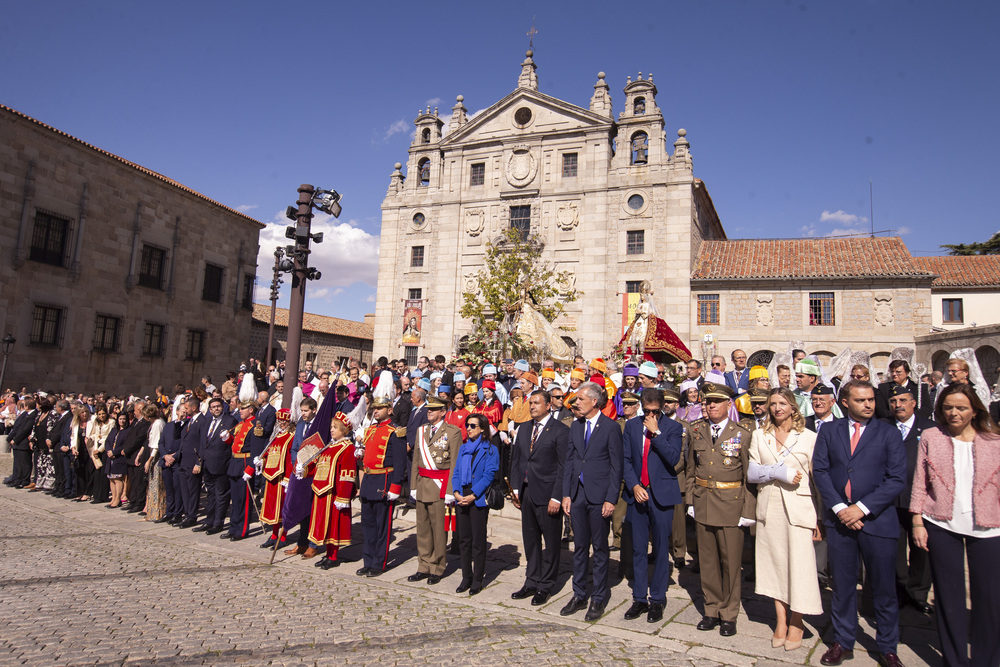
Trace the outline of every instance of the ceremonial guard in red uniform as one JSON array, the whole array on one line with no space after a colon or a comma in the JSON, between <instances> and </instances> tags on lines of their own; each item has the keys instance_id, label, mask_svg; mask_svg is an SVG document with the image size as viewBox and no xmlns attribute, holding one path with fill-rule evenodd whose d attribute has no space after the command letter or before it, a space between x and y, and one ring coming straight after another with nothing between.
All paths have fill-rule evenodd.
<instances>
[{"instance_id":1,"label":"ceremonial guard in red uniform","mask_svg":"<svg viewBox=\"0 0 1000 667\"><path fill-rule=\"evenodd\" d=\"M371 577L379 576L386 568L394 504L401 494L401 487L406 475L407 456L406 439L406 426L393 427L390 422L392 404L387 398L378 398L373 401L373 423L368 429L364 436L363 475L360 487L361 511L361 520L365 544L362 553L363 566L356 574Z\"/></svg>"},{"instance_id":2,"label":"ceremonial guard in red uniform","mask_svg":"<svg viewBox=\"0 0 1000 667\"><path fill-rule=\"evenodd\" d=\"M340 564L337 558L339 547L351 545L351 500L355 494L356 474L356 462L354 441L349 437L352 429L351 422L344 413L338 411L331 422L331 441L308 467L307 474L313 477L312 489L315 496L312 506L309 524L309 541L313 544L326 546L326 556L315 565L325 570Z\"/></svg>"},{"instance_id":3,"label":"ceremonial guard in red uniform","mask_svg":"<svg viewBox=\"0 0 1000 667\"><path fill-rule=\"evenodd\" d=\"M267 444L263 427L256 418L257 404L254 399L240 402L240 413L241 421L232 432L228 434L232 457L229 462L227 473L230 479L230 513L229 532L221 534L222 539L241 540L247 537L251 524L257 520L257 513L250 484L256 471L252 461L261 455Z\"/></svg>"},{"instance_id":4,"label":"ceremonial guard in red uniform","mask_svg":"<svg viewBox=\"0 0 1000 667\"><path fill-rule=\"evenodd\" d=\"M261 522L272 527L271 537L260 548L272 548L279 536L281 528L281 510L289 478L294 472L294 464L291 459L291 446L294 436L294 424L291 420L291 411L287 409L277 410L278 432L260 457L253 462L265 481L265 486L261 511Z\"/></svg>"}]
</instances>

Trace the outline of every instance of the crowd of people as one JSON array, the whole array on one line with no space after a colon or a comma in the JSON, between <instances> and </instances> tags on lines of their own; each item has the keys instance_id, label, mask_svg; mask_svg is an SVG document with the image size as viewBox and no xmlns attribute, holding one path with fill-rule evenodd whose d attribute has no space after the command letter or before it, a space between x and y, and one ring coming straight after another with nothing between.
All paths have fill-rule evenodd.
<instances>
[{"instance_id":1,"label":"crowd of people","mask_svg":"<svg viewBox=\"0 0 1000 667\"><path fill-rule=\"evenodd\" d=\"M624 619L662 620L671 571L686 567L699 576L705 606L698 630L736 635L744 570L744 541L751 535L753 559L745 565L758 594L774 599L776 620L771 647L790 652L802 646L804 617L824 614L820 585L830 585L833 638L820 663L834 666L854 657L859 583L872 595L879 664L898 666L899 610L904 604L936 616L945 665L1000 666L1000 580L990 566L1000 558L1000 434L995 415L1000 401L984 401L967 359L953 357L945 377L916 376L906 360L896 358L882 374L862 362L831 378L818 358L793 349L787 364L748 367L745 352L735 349L729 360L712 356L708 370L697 359L676 365L644 360L620 364L577 357L572 364L507 359L475 365L421 356L415 368L382 356L370 369L355 360L334 371L306 365L293 381L281 363L266 369L254 358L217 388L206 376L198 386L143 397L7 391L0 414L14 458L13 474L4 482L14 488L135 513L142 518L237 541L247 538L258 521L271 531L262 547L316 560L323 570L340 565L339 549L351 545L354 499L358 500L363 538L360 576L378 577L387 569L396 511L415 511L418 563L410 581L437 585L445 573L450 536L461 557L462 580L455 593L477 595L484 585L489 513L508 501L521 512L525 581L510 597L542 606L556 593L563 540L572 542L572 596L559 613L601 619L610 597L610 553L619 549L619 566L633 593ZM688 522L693 523L696 545L687 546ZM966 571L971 591L971 616L966 607Z\"/></svg>"}]
</instances>

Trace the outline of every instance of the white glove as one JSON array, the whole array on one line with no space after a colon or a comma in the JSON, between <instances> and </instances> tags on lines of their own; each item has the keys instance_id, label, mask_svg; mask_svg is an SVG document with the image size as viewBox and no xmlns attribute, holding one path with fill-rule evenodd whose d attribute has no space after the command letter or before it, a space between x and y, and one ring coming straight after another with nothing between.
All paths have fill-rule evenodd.
<instances>
[{"instance_id":1,"label":"white glove","mask_svg":"<svg viewBox=\"0 0 1000 667\"><path fill-rule=\"evenodd\" d=\"M738 527L749 527L755 525L756 521L752 519L748 519L741 517L738 523Z\"/></svg>"},{"instance_id":2,"label":"white glove","mask_svg":"<svg viewBox=\"0 0 1000 667\"><path fill-rule=\"evenodd\" d=\"M335 506L337 509L342 511L350 508L350 503L335 502Z\"/></svg>"},{"instance_id":3,"label":"white glove","mask_svg":"<svg viewBox=\"0 0 1000 667\"><path fill-rule=\"evenodd\" d=\"M447 507L448 506L455 504L455 500L454 496L446 496L444 500L444 501Z\"/></svg>"},{"instance_id":4,"label":"white glove","mask_svg":"<svg viewBox=\"0 0 1000 667\"><path fill-rule=\"evenodd\" d=\"M416 491L415 489L411 489L410 492L410 498L415 501L416 499Z\"/></svg>"},{"instance_id":5,"label":"white glove","mask_svg":"<svg viewBox=\"0 0 1000 667\"><path fill-rule=\"evenodd\" d=\"M255 468L262 466L263 461L262 461L261 457L257 456L258 457L254 457L253 461L252 461Z\"/></svg>"},{"instance_id":6,"label":"white glove","mask_svg":"<svg viewBox=\"0 0 1000 667\"><path fill-rule=\"evenodd\" d=\"M392 501L393 501L397 500L400 496L401 495L396 493L390 492L389 491L386 495L387 500Z\"/></svg>"},{"instance_id":7,"label":"white glove","mask_svg":"<svg viewBox=\"0 0 1000 667\"><path fill-rule=\"evenodd\" d=\"M225 430L220 433L220 439L225 442L227 442L230 438L230 434L228 430Z\"/></svg>"},{"instance_id":8,"label":"white glove","mask_svg":"<svg viewBox=\"0 0 1000 667\"><path fill-rule=\"evenodd\" d=\"M282 487L287 488L288 484L288 480L287 479L283 479L280 483Z\"/></svg>"},{"instance_id":9,"label":"white glove","mask_svg":"<svg viewBox=\"0 0 1000 667\"><path fill-rule=\"evenodd\" d=\"M249 473L245 472L242 477L244 482L248 482L251 480L253 476Z\"/></svg>"},{"instance_id":10,"label":"white glove","mask_svg":"<svg viewBox=\"0 0 1000 667\"><path fill-rule=\"evenodd\" d=\"M300 479L302 479L304 475L304 465L301 463L297 463L295 467L295 475Z\"/></svg>"},{"instance_id":11,"label":"white glove","mask_svg":"<svg viewBox=\"0 0 1000 667\"><path fill-rule=\"evenodd\" d=\"M364 454L364 447L360 446L356 446L354 451L356 459L363 460Z\"/></svg>"},{"instance_id":12,"label":"white glove","mask_svg":"<svg viewBox=\"0 0 1000 667\"><path fill-rule=\"evenodd\" d=\"M693 519L695 518L694 509L693 505L687 508L687 515Z\"/></svg>"}]
</instances>

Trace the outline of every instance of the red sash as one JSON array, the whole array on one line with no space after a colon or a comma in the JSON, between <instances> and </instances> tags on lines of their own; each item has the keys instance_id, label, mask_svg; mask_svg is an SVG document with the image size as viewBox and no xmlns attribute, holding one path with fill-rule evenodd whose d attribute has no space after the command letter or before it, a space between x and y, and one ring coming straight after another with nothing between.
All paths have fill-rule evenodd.
<instances>
[{"instance_id":1,"label":"red sash","mask_svg":"<svg viewBox=\"0 0 1000 667\"><path fill-rule=\"evenodd\" d=\"M418 475L440 481L442 482L440 494L440 498L444 499L446 494L445 490L450 473L450 471L446 469L430 469L418 467Z\"/></svg>"}]
</instances>

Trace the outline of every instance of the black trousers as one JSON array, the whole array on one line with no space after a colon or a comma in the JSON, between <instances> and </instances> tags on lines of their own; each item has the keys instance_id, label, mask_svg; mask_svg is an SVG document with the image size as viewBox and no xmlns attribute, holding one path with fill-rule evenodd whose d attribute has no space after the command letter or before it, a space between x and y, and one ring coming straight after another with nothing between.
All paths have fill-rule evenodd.
<instances>
[{"instance_id":1,"label":"black trousers","mask_svg":"<svg viewBox=\"0 0 1000 667\"><path fill-rule=\"evenodd\" d=\"M106 452L101 454L102 467L95 470L92 476L92 481L90 489L90 494L96 501L107 502L110 500L110 483L107 476L108 458Z\"/></svg>"},{"instance_id":2,"label":"black trousers","mask_svg":"<svg viewBox=\"0 0 1000 667\"><path fill-rule=\"evenodd\" d=\"M246 537L253 523L258 520L256 508L248 482L244 481L241 475L237 477L229 476L231 505L229 534L233 536Z\"/></svg>"},{"instance_id":3,"label":"black trousers","mask_svg":"<svg viewBox=\"0 0 1000 667\"><path fill-rule=\"evenodd\" d=\"M59 452L59 457L62 461L63 477L63 492L68 497L75 497L77 488L77 472L73 464L77 456L70 451L64 452ZM57 485L57 489L61 488Z\"/></svg>"},{"instance_id":4,"label":"black trousers","mask_svg":"<svg viewBox=\"0 0 1000 667\"><path fill-rule=\"evenodd\" d=\"M202 480L202 474L181 469L179 471L179 484L182 502L182 513L186 522L193 522L197 520L201 492Z\"/></svg>"},{"instance_id":5,"label":"black trousers","mask_svg":"<svg viewBox=\"0 0 1000 667\"><path fill-rule=\"evenodd\" d=\"M602 517L603 503L595 504L587 503L582 485L578 490L576 498L572 502L570 519L571 518L574 536L573 569L573 590L576 597L585 600L589 598L588 589L590 574L590 551L593 550L593 573L592 600L597 603L606 603L610 596L610 588L608 582L609 555L610 547L608 540L612 519Z\"/></svg>"},{"instance_id":6,"label":"black trousers","mask_svg":"<svg viewBox=\"0 0 1000 667\"><path fill-rule=\"evenodd\" d=\"M362 553L363 566L381 571L385 570L387 563L389 540L391 533L392 518L394 502L383 500L373 500L361 499L361 522L364 539Z\"/></svg>"},{"instance_id":7,"label":"black trousers","mask_svg":"<svg viewBox=\"0 0 1000 667\"><path fill-rule=\"evenodd\" d=\"M996 667L1000 662L1000 579L996 573L996 565L1000 560L1000 537L978 538L961 535L935 525L925 520L924 524L928 532L928 552L936 605L936 616L944 664L950 667ZM967 555L968 561L971 608L971 614L967 614L964 559ZM967 647L971 637L971 657Z\"/></svg>"},{"instance_id":8,"label":"black trousers","mask_svg":"<svg viewBox=\"0 0 1000 667\"><path fill-rule=\"evenodd\" d=\"M179 474L179 470L176 465L169 466L162 466L161 469L165 493L165 517L183 516L183 502L180 484L181 478Z\"/></svg>"},{"instance_id":9,"label":"black trousers","mask_svg":"<svg viewBox=\"0 0 1000 667\"><path fill-rule=\"evenodd\" d=\"M29 449L15 449L13 452L13 459L14 465L12 482L14 486L23 486L29 484L32 472L32 451Z\"/></svg>"},{"instance_id":10,"label":"black trousers","mask_svg":"<svg viewBox=\"0 0 1000 667\"><path fill-rule=\"evenodd\" d=\"M459 542L463 580L470 583L474 587L481 588L483 582L487 547L487 526L489 511L489 507L479 507L474 504L463 506L456 504L456 517L459 533Z\"/></svg>"},{"instance_id":11,"label":"black trousers","mask_svg":"<svg viewBox=\"0 0 1000 667\"><path fill-rule=\"evenodd\" d=\"M128 499L131 505L136 505L145 506L148 484L148 477L144 469L143 465L135 466L129 463L127 469L127 473L129 482Z\"/></svg>"},{"instance_id":12,"label":"black trousers","mask_svg":"<svg viewBox=\"0 0 1000 667\"><path fill-rule=\"evenodd\" d=\"M65 490L65 482L64 461L63 452L58 448L54 448L50 450L54 474L54 483L52 488L55 493L63 493Z\"/></svg>"},{"instance_id":13,"label":"black trousers","mask_svg":"<svg viewBox=\"0 0 1000 667\"><path fill-rule=\"evenodd\" d=\"M205 518L205 525L212 527L223 527L228 512L230 499L230 479L227 473L216 475L207 471L202 472L206 489Z\"/></svg>"},{"instance_id":14,"label":"black trousers","mask_svg":"<svg viewBox=\"0 0 1000 667\"><path fill-rule=\"evenodd\" d=\"M554 592L560 564L562 519L563 514L561 510L555 515L548 515L548 504L536 505L530 500L526 484L523 491L525 500L521 505L522 535L526 564L526 574L525 585L543 592Z\"/></svg>"},{"instance_id":15,"label":"black trousers","mask_svg":"<svg viewBox=\"0 0 1000 667\"><path fill-rule=\"evenodd\" d=\"M913 543L912 526L912 516L906 508L896 508L902 528L897 547L896 570L896 579L897 595L902 603L911 600L921 603L926 603L931 584L931 576L928 564L928 552L921 549Z\"/></svg>"}]
</instances>

